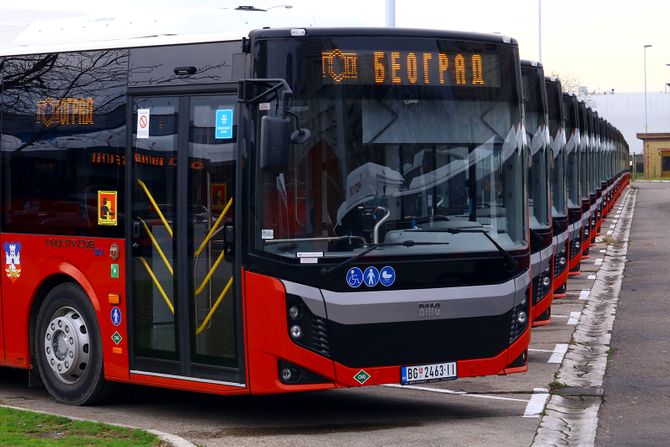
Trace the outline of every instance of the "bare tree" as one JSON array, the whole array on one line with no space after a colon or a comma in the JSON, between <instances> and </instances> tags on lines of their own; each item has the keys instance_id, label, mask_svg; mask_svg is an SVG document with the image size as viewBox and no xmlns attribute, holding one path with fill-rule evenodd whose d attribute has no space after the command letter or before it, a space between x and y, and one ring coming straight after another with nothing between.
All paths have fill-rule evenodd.
<instances>
[{"instance_id":1,"label":"bare tree","mask_svg":"<svg viewBox=\"0 0 670 447\"><path fill-rule=\"evenodd\" d=\"M561 82L561 85L563 92L571 93L577 95L579 99L584 101L587 106L594 107L594 102L591 96L592 94L576 75L569 73L562 74L555 72L551 72L550 76L558 78Z\"/></svg>"}]
</instances>

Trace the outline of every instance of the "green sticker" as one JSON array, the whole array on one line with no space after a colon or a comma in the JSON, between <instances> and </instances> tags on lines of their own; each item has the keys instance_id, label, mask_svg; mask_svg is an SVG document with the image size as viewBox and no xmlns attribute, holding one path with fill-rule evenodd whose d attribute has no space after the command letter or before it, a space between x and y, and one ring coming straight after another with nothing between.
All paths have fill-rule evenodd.
<instances>
[{"instance_id":1,"label":"green sticker","mask_svg":"<svg viewBox=\"0 0 670 447\"><path fill-rule=\"evenodd\" d=\"M372 376L363 370L360 370L354 377L354 379L362 385Z\"/></svg>"},{"instance_id":2,"label":"green sticker","mask_svg":"<svg viewBox=\"0 0 670 447\"><path fill-rule=\"evenodd\" d=\"M111 277L114 278L119 278L119 265L117 264L111 264Z\"/></svg>"},{"instance_id":3,"label":"green sticker","mask_svg":"<svg viewBox=\"0 0 670 447\"><path fill-rule=\"evenodd\" d=\"M122 336L116 331L111 337L115 344L118 345L122 340Z\"/></svg>"}]
</instances>

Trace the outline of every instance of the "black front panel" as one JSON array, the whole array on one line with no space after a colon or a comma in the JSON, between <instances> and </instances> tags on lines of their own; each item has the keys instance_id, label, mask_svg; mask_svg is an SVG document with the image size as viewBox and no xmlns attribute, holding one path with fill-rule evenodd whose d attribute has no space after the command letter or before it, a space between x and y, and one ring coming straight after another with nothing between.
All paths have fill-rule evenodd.
<instances>
[{"instance_id":1,"label":"black front panel","mask_svg":"<svg viewBox=\"0 0 670 447\"><path fill-rule=\"evenodd\" d=\"M566 217L558 218L553 218L553 234L555 235L559 235L563 233L568 230L569 222L569 220L567 216Z\"/></svg>"},{"instance_id":2,"label":"black front panel","mask_svg":"<svg viewBox=\"0 0 670 447\"><path fill-rule=\"evenodd\" d=\"M365 285L361 285L361 290L402 289L415 289L469 286L504 283L528 270L530 266L530 259L527 251L520 254L511 253L519 266L515 269L505 261L499 253L484 254L474 258L459 256L448 260L446 255L439 258L419 259L412 257L405 259L396 258L387 260L379 256L367 256L330 273L324 273L333 263L326 266L318 264L301 264L297 270L292 262L271 260L258 256L251 256L252 260L248 264L249 271L279 278L314 287L340 292L344 292L353 290L347 285L346 274L350 268L357 267L364 271L369 266L373 266L380 270L386 266L391 266L395 270L396 278L393 284L387 288L380 284L372 289L367 289Z\"/></svg>"},{"instance_id":3,"label":"black front panel","mask_svg":"<svg viewBox=\"0 0 670 447\"><path fill-rule=\"evenodd\" d=\"M531 236L531 252L536 253L544 249L552 244L553 240L553 234L552 228L547 229L543 229L533 230L532 228L530 232Z\"/></svg>"},{"instance_id":4,"label":"black front panel","mask_svg":"<svg viewBox=\"0 0 670 447\"><path fill-rule=\"evenodd\" d=\"M333 360L349 367L371 367L431 363L492 357L507 349L512 315L511 311L497 316L443 320L357 325L344 325L328 321L328 330L331 337Z\"/></svg>"},{"instance_id":5,"label":"black front panel","mask_svg":"<svg viewBox=\"0 0 670 447\"><path fill-rule=\"evenodd\" d=\"M582 215L582 210L579 208L570 208L569 211L569 224L574 224L577 222L581 221Z\"/></svg>"}]
</instances>

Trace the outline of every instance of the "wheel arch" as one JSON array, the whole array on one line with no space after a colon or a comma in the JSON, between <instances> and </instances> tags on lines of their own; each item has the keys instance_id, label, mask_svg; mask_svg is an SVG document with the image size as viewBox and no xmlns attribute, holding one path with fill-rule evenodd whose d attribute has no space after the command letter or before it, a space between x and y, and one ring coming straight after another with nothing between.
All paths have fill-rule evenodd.
<instances>
[{"instance_id":1,"label":"wheel arch","mask_svg":"<svg viewBox=\"0 0 670 447\"><path fill-rule=\"evenodd\" d=\"M47 277L38 285L33 296L30 311L28 330L30 367L37 370L35 336L35 328L39 311L44 303L47 296L51 290L60 285L66 283L72 283L80 287L90 301L99 320L100 304L93 287L84 274L75 267L70 264L63 263L59 267L60 271Z\"/></svg>"}]
</instances>

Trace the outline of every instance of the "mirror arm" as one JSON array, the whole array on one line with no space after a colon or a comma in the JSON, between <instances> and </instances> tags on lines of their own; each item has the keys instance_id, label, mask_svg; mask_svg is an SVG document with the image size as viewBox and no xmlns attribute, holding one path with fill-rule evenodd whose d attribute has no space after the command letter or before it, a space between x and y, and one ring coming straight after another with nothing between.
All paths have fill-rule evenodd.
<instances>
[{"instance_id":1,"label":"mirror arm","mask_svg":"<svg viewBox=\"0 0 670 447\"><path fill-rule=\"evenodd\" d=\"M264 99L271 94L281 89L281 94L279 97L279 107L281 111L282 117L286 115L286 109L288 106L288 102L293 95L293 92L286 80L278 78L262 78L258 79L246 79L238 82L238 90L242 95L238 95L240 101L247 105L257 103ZM248 84L274 84L266 90L251 99L246 98L247 91L246 86Z\"/></svg>"}]
</instances>

